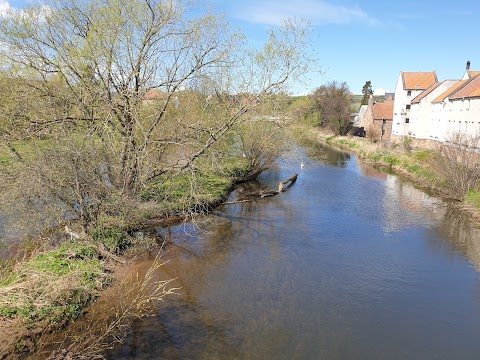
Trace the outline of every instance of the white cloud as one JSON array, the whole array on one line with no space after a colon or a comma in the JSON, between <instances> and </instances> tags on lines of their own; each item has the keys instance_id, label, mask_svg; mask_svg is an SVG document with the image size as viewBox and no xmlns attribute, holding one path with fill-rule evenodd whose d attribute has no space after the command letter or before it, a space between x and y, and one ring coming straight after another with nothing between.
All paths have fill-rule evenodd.
<instances>
[{"instance_id":1,"label":"white cloud","mask_svg":"<svg viewBox=\"0 0 480 360\"><path fill-rule=\"evenodd\" d=\"M309 20L315 25L359 23L363 23L369 25L376 25L380 23L378 20L370 16L358 6L348 7L334 4L321 0L278 0L258 1L252 2L245 0L242 5L242 8L236 10L237 18L254 23L269 25L280 25L284 19L295 17L304 18Z\"/></svg>"}]
</instances>

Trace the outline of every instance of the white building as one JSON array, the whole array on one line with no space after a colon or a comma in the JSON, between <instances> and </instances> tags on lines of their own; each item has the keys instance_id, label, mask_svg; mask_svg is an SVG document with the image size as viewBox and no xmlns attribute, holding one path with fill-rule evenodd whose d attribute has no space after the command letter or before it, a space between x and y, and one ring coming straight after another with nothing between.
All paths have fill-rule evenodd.
<instances>
[{"instance_id":1,"label":"white building","mask_svg":"<svg viewBox=\"0 0 480 360\"><path fill-rule=\"evenodd\" d=\"M436 72L432 71L433 72L401 72L398 79L395 91L395 100L392 127L392 139L395 140L401 137L409 135L410 112L411 104L411 100L413 99L433 84L438 82Z\"/></svg>"},{"instance_id":2,"label":"white building","mask_svg":"<svg viewBox=\"0 0 480 360\"><path fill-rule=\"evenodd\" d=\"M457 80L451 87L432 101L431 125L432 127L431 131L435 139L441 142L445 142L449 136L449 127L448 114L451 109L451 105L448 98L464 85L468 80Z\"/></svg>"},{"instance_id":3,"label":"white building","mask_svg":"<svg viewBox=\"0 0 480 360\"><path fill-rule=\"evenodd\" d=\"M459 81L457 80L444 80L446 81L434 83L411 101L410 116L408 135L420 140L434 140L439 141L439 132L437 131L441 125L439 119L434 116L432 101L449 89Z\"/></svg>"},{"instance_id":4,"label":"white building","mask_svg":"<svg viewBox=\"0 0 480 360\"><path fill-rule=\"evenodd\" d=\"M480 135L480 75L477 75L467 80L460 88L448 96L447 135L446 141L450 140L455 133L459 133L467 135L467 136L476 137Z\"/></svg>"}]
</instances>

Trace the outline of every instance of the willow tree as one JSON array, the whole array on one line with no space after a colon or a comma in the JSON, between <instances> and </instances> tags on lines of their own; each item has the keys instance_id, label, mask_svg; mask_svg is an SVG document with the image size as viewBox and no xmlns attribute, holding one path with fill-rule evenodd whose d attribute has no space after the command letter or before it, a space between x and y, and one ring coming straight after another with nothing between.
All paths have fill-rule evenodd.
<instances>
[{"instance_id":1,"label":"willow tree","mask_svg":"<svg viewBox=\"0 0 480 360\"><path fill-rule=\"evenodd\" d=\"M236 125L246 121L273 120L253 112L259 109L263 99L285 88L288 83L306 72L309 62L305 55L307 27L302 23L286 22L284 26L272 30L264 46L258 50L247 52L245 39L231 30L225 19L217 14L190 8L192 1L175 0L64 0L51 2L46 5L32 5L22 10L12 11L0 19L0 50L5 60L4 68L9 77L34 90L36 101L43 100L46 108L56 108L51 111L37 112L35 126L45 128L80 128L99 139L113 155L113 165L119 175L117 184L124 193L134 193L140 183L154 179L167 170L167 164L158 159L166 144L182 143L193 133L185 134L180 129L194 129L196 144L184 159L168 165L179 171L190 166ZM198 104L198 113L190 117L187 124L177 111L186 92L199 94L199 84L208 84ZM154 93L153 102L146 100ZM25 121L32 122L28 116Z\"/></svg>"}]
</instances>

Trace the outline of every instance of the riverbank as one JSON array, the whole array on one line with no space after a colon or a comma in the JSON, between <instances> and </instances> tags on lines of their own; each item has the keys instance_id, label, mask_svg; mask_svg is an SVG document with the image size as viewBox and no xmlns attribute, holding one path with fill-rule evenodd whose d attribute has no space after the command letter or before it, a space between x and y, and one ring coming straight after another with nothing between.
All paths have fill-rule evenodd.
<instances>
[{"instance_id":1,"label":"riverbank","mask_svg":"<svg viewBox=\"0 0 480 360\"><path fill-rule=\"evenodd\" d=\"M223 164L221 168L210 169L205 167L195 173L195 192L190 192L192 182L188 175L160 179L150 187L143 189L139 199L128 204L127 215L122 217L105 215L99 218L94 229L87 234L82 230L82 226L74 221L63 224L27 243L33 248L20 247L21 257L2 262L0 270L0 354L0 359L11 358L28 355L37 350L37 341L41 335L58 331L82 316L89 305L98 299L105 289L119 282L118 271L132 263L136 256L146 251L153 252L165 245L165 240L155 232L155 227L184 222L209 211L226 199L236 182L249 175L250 168L245 160L240 159ZM134 283L145 284L143 291L137 289L136 294L142 294L141 298L131 297L138 303L146 304L155 300L161 300L170 290L164 286L153 287L138 278ZM136 306L121 316L124 322L120 328L125 328L125 318L140 315ZM105 337L106 344L118 334L114 332ZM95 348L102 348L97 343Z\"/></svg>"},{"instance_id":2,"label":"riverbank","mask_svg":"<svg viewBox=\"0 0 480 360\"><path fill-rule=\"evenodd\" d=\"M374 143L365 138L350 136L337 136L330 132L318 129L311 129L314 138L322 143L356 155L364 161L391 171L411 181L423 189L440 197L452 200L456 206L469 213L475 221L480 222L480 190L470 190L464 194L459 193L449 182L446 175L443 171L439 150L418 148L412 148L408 141L395 145L388 143ZM458 166L460 171L462 166Z\"/></svg>"}]
</instances>

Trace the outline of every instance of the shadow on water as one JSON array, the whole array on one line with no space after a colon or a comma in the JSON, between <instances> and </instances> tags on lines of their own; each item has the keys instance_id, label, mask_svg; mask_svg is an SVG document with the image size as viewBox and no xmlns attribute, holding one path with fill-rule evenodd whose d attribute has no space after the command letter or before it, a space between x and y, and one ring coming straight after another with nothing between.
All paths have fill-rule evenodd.
<instances>
[{"instance_id":1,"label":"shadow on water","mask_svg":"<svg viewBox=\"0 0 480 360\"><path fill-rule=\"evenodd\" d=\"M176 245L166 255L169 261L158 272L157 279L176 279L174 285L181 288L181 294L156 305L155 316L134 321L125 341L107 353L109 359L460 359L478 359L480 338L480 235L467 216L439 198L432 197L399 178L357 161L355 157L316 145L306 148L301 154L305 167L300 170L298 161L283 160L258 179L265 186L276 188L278 182L299 171L299 178L292 188L278 196L247 203L224 206L215 211L205 223L170 228L172 239ZM131 271L148 267L147 260ZM165 236L166 229L158 229Z\"/></svg>"}]
</instances>

